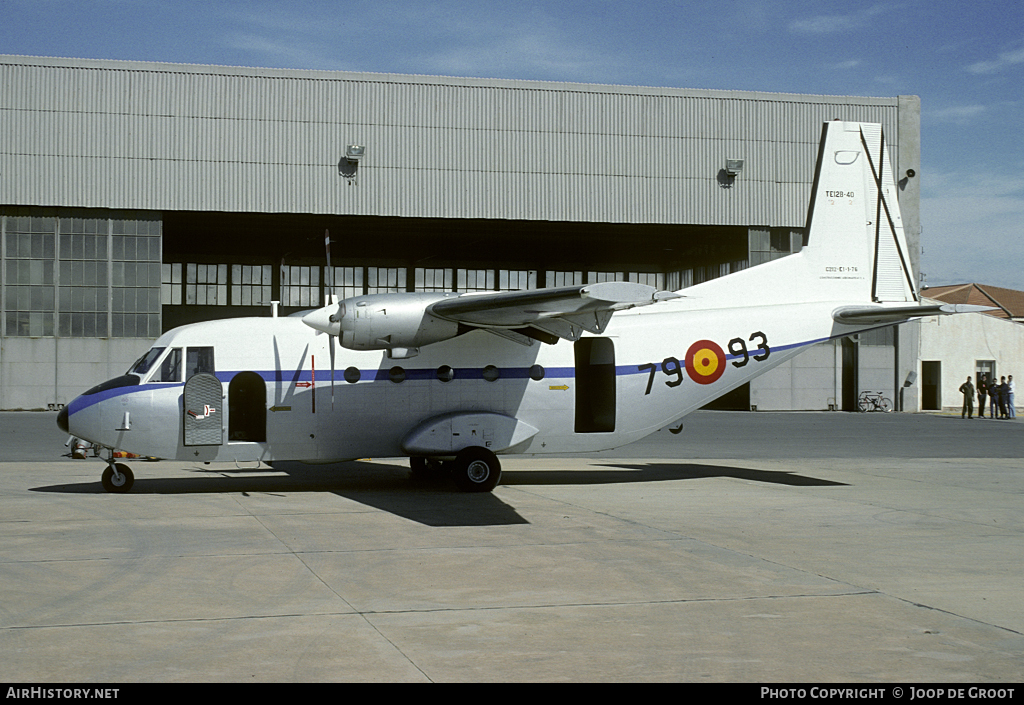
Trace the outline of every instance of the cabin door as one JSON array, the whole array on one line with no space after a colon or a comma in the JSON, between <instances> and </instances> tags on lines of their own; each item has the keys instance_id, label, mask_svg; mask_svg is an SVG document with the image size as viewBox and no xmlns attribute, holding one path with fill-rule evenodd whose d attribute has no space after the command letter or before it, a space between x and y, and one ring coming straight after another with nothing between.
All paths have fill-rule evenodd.
<instances>
[{"instance_id":1,"label":"cabin door","mask_svg":"<svg viewBox=\"0 0 1024 705\"><path fill-rule=\"evenodd\" d=\"M203 372L192 376L185 383L183 395L183 416L184 446L199 446L222 445L223 439L222 384L213 374Z\"/></svg>"}]
</instances>

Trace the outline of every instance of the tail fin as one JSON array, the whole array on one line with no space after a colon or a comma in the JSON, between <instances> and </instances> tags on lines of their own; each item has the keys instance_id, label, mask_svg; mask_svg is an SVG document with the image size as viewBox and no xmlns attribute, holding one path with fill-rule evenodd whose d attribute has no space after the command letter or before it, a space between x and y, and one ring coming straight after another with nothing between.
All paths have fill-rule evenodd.
<instances>
[{"instance_id":1,"label":"tail fin","mask_svg":"<svg viewBox=\"0 0 1024 705\"><path fill-rule=\"evenodd\" d=\"M877 302L918 302L919 296L910 264L888 146L879 124L834 121L824 124L807 220L807 245L803 253L817 275L819 293L831 292L832 297Z\"/></svg>"},{"instance_id":2,"label":"tail fin","mask_svg":"<svg viewBox=\"0 0 1024 705\"><path fill-rule=\"evenodd\" d=\"M823 125L808 214L805 245L799 253L704 283L683 292L685 297L712 300L721 305L738 305L750 300L750 291L756 291L762 303L771 304L834 301L849 304L898 303L917 304L919 297L910 265L888 147L878 124L834 121Z\"/></svg>"}]
</instances>

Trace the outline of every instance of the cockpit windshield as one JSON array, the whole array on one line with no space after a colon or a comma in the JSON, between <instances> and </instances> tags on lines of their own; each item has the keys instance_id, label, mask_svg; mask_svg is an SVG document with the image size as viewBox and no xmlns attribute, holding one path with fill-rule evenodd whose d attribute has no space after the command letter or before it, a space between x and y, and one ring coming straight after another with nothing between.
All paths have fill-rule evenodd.
<instances>
[{"instance_id":1,"label":"cockpit windshield","mask_svg":"<svg viewBox=\"0 0 1024 705\"><path fill-rule=\"evenodd\" d=\"M129 373L142 377L150 370L153 365L160 357L166 348L162 347L154 347L136 361L129 370Z\"/></svg>"}]
</instances>

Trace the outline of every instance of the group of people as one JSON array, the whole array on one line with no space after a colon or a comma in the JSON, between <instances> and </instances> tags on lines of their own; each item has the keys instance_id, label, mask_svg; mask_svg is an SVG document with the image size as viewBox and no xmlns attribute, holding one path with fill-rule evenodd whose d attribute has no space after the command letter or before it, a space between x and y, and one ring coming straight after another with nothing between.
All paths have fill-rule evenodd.
<instances>
[{"instance_id":1,"label":"group of people","mask_svg":"<svg viewBox=\"0 0 1024 705\"><path fill-rule=\"evenodd\" d=\"M990 382L987 378L987 374L983 373L979 378L977 388L972 383L972 378L968 376L966 382L960 386L959 390L963 395L962 418L973 419L974 397L977 393L979 405L979 418L985 418L986 399L989 403L990 413L989 419L1008 419L1016 417L1015 408L1015 383L1012 375L1001 377L998 383L994 379Z\"/></svg>"}]
</instances>

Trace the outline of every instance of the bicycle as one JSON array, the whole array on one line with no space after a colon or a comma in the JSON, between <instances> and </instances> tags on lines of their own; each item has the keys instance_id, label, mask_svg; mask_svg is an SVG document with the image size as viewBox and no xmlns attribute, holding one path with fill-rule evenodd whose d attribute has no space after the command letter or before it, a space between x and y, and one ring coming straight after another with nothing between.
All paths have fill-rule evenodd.
<instances>
[{"instance_id":1,"label":"bicycle","mask_svg":"<svg viewBox=\"0 0 1024 705\"><path fill-rule=\"evenodd\" d=\"M861 412L865 412L878 411L887 413L893 411L894 407L891 400L882 396L882 392L873 392L865 391L860 394L858 401L858 407Z\"/></svg>"}]
</instances>

